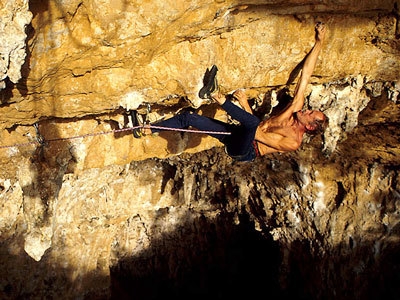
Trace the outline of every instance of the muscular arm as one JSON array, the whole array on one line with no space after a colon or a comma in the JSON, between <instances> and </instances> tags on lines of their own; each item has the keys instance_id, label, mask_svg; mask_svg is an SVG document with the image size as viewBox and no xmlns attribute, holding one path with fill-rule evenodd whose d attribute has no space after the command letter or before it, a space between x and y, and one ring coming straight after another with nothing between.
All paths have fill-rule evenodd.
<instances>
[{"instance_id":1,"label":"muscular arm","mask_svg":"<svg viewBox=\"0 0 400 300\"><path fill-rule=\"evenodd\" d=\"M294 97L292 105L292 110L293 112L301 110L304 104L304 95L307 85L308 84L316 65L317 60L322 47L323 42L325 38L325 34L326 30L325 26L321 23L317 23L315 27L316 34L315 35L315 43L313 47L309 53L308 53L303 65L300 78L295 88Z\"/></svg>"},{"instance_id":2,"label":"muscular arm","mask_svg":"<svg viewBox=\"0 0 400 300\"><path fill-rule=\"evenodd\" d=\"M296 86L293 100L288 108L285 109L281 114L276 117L279 120L287 120L292 118L294 112L301 110L304 104L305 91L316 65L319 53L320 53L325 36L326 28L322 23L318 23L315 27L315 43L313 47L306 57L303 65L300 78ZM265 119L260 125L260 129L266 134L270 125L269 121Z\"/></svg>"}]
</instances>

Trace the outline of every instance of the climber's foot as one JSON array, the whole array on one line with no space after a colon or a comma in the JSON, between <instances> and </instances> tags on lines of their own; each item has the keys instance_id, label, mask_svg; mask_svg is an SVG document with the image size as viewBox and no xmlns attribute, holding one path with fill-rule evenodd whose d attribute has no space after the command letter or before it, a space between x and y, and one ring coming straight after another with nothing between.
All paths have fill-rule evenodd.
<instances>
[{"instance_id":1,"label":"climber's foot","mask_svg":"<svg viewBox=\"0 0 400 300\"><path fill-rule=\"evenodd\" d=\"M200 90L198 94L200 98L205 99L212 99L211 95L217 92L218 90L218 85L216 76L218 69L216 65L213 65L210 71L207 69L203 78L203 86Z\"/></svg>"}]
</instances>

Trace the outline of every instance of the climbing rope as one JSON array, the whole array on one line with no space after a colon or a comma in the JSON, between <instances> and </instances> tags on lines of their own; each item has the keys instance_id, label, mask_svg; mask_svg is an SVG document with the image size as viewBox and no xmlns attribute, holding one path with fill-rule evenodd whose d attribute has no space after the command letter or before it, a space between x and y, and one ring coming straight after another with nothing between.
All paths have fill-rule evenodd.
<instances>
[{"instance_id":1,"label":"climbing rope","mask_svg":"<svg viewBox=\"0 0 400 300\"><path fill-rule=\"evenodd\" d=\"M187 129L181 129L165 127L150 125L149 124L113 130L87 134L75 136L62 138L58 138L46 139L40 134L37 122L34 125L36 132L36 141L29 142L25 143L21 143L17 144L0 146L0 149L4 149L18 147L23 147L36 144L43 146L51 142L64 141L96 136L122 132L129 131L139 128L151 128L164 130L175 131L188 132L192 133L213 134L229 135L232 133L228 132L206 131Z\"/></svg>"},{"instance_id":2,"label":"climbing rope","mask_svg":"<svg viewBox=\"0 0 400 300\"><path fill-rule=\"evenodd\" d=\"M214 134L229 135L232 133L228 132L210 131L206 131L187 129L181 129L165 127L152 125L149 125L145 126L140 126L138 127L147 128L151 128L165 130L174 131L178 131L194 133L210 134Z\"/></svg>"}]
</instances>

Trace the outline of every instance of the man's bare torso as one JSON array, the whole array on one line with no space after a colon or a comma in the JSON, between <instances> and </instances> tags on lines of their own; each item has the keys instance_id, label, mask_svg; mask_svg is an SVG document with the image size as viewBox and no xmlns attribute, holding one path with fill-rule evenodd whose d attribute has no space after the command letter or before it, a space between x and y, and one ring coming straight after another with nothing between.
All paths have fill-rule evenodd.
<instances>
[{"instance_id":1,"label":"man's bare torso","mask_svg":"<svg viewBox=\"0 0 400 300\"><path fill-rule=\"evenodd\" d=\"M303 132L299 131L295 120L293 116L291 116L288 118L282 118L282 116L274 116L261 122L256 131L255 140L262 140L262 136L269 135L269 137L274 136L278 139L282 136L286 137L298 142L298 146L300 146L303 136ZM266 145L262 143L258 142L258 147L261 155L263 155L280 152L287 152L284 150L279 150L275 148Z\"/></svg>"}]
</instances>

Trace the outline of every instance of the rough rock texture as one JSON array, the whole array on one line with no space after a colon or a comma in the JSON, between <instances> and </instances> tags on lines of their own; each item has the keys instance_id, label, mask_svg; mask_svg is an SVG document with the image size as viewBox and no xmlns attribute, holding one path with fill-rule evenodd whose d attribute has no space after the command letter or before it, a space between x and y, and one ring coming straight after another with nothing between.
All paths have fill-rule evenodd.
<instances>
[{"instance_id":1,"label":"rough rock texture","mask_svg":"<svg viewBox=\"0 0 400 300\"><path fill-rule=\"evenodd\" d=\"M28 0L3 0L0 4L0 59L0 90L6 87L6 81L7 79L16 84L21 78L21 68L25 60L26 54L26 38L25 29L32 19L32 14L29 10L28 5ZM2 99L2 104L4 101L4 96Z\"/></svg>"},{"instance_id":2,"label":"rough rock texture","mask_svg":"<svg viewBox=\"0 0 400 300\"><path fill-rule=\"evenodd\" d=\"M2 50L1 71L10 78L1 92L0 118L1 134L0 163L0 248L1 254L0 299L26 298L104 299L213 298L298 297L307 299L396 299L400 291L399 241L400 237L399 126L400 54L399 3L395 1L309 1L301 0L279 1L132 1L125 0L103 1L84 0L66 1L33 0L28 3L34 19L24 33L30 17L25 1L5 1L0 7L3 46L13 44L18 51ZM168 117L182 109L190 109L226 120L225 114L215 105L197 97L205 69L215 63L219 68L218 78L223 92L245 87L257 114L269 113L273 107L279 107L277 95L285 86L292 92L297 79L299 64L313 44L313 25L320 19L328 25L328 36L307 92L307 107L324 110L331 120L324 136L305 140L302 148L293 153L267 156L248 164L234 163L215 140L200 134L168 132L142 139L133 139L127 110L152 106L151 120ZM21 40L25 42L26 59L18 76L25 53L21 53ZM5 63L16 60L16 52L20 64Z\"/></svg>"}]
</instances>

